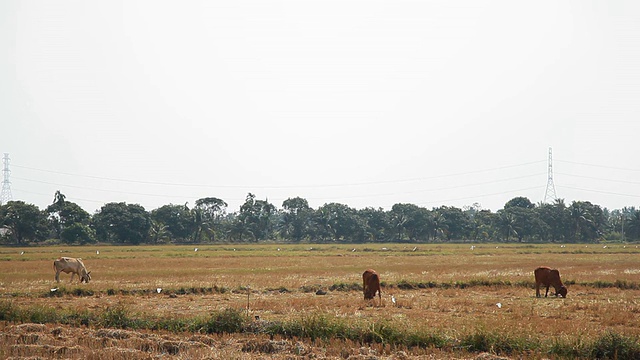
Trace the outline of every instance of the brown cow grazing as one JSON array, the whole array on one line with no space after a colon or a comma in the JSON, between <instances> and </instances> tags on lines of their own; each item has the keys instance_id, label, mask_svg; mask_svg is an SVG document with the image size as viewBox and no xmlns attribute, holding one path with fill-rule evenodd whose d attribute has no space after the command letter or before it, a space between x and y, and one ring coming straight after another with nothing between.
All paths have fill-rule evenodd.
<instances>
[{"instance_id":1,"label":"brown cow grazing","mask_svg":"<svg viewBox=\"0 0 640 360\"><path fill-rule=\"evenodd\" d=\"M560 275L558 270L543 266L536 268L534 272L536 285L536 297L540 297L540 285L546 286L545 298L547 297L550 285L554 287L556 292L555 296L559 295L565 299L567 294L567 289L562 283L560 279Z\"/></svg>"},{"instance_id":2,"label":"brown cow grazing","mask_svg":"<svg viewBox=\"0 0 640 360\"><path fill-rule=\"evenodd\" d=\"M87 272L85 265L83 263L81 258L60 257L54 261L53 267L56 272L55 277L56 282L60 282L59 276L61 272L68 273L72 273L70 282L73 282L73 277L77 274L79 279L81 283L84 282L88 283L91 279L90 272Z\"/></svg>"},{"instance_id":3,"label":"brown cow grazing","mask_svg":"<svg viewBox=\"0 0 640 360\"><path fill-rule=\"evenodd\" d=\"M363 274L363 285L364 299L367 300L374 299L377 291L380 301L380 305L382 304L381 299L381 293L380 280L379 276L376 271L372 269L367 269Z\"/></svg>"}]
</instances>

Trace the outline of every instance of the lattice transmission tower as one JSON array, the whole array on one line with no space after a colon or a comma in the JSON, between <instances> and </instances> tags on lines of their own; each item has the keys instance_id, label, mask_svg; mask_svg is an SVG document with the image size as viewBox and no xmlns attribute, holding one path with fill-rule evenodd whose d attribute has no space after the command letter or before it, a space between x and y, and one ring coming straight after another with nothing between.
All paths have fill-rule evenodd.
<instances>
[{"instance_id":1,"label":"lattice transmission tower","mask_svg":"<svg viewBox=\"0 0 640 360\"><path fill-rule=\"evenodd\" d=\"M2 190L0 196L0 205L6 204L7 202L12 200L12 197L9 176L10 178L9 159L9 154L4 152L3 161L3 175Z\"/></svg>"},{"instance_id":2,"label":"lattice transmission tower","mask_svg":"<svg viewBox=\"0 0 640 360\"><path fill-rule=\"evenodd\" d=\"M557 197L554 183L553 179L552 160L552 148L549 148L548 159L548 180L543 203L550 203L550 201L556 201Z\"/></svg>"}]
</instances>

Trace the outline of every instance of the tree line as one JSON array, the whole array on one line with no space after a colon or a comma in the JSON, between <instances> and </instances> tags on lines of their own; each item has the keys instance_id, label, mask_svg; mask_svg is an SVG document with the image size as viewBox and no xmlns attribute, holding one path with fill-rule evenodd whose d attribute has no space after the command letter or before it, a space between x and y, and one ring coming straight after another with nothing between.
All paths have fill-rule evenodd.
<instances>
[{"instance_id":1,"label":"tree line","mask_svg":"<svg viewBox=\"0 0 640 360\"><path fill-rule=\"evenodd\" d=\"M0 241L5 244L23 245L42 244L138 244L250 242L272 241L294 243L345 243L398 242L419 243L468 241L473 242L563 242L640 241L640 209L628 207L611 211L587 201L574 201L568 206L562 198L550 204L544 203L535 204L525 197L516 197L508 201L503 208L495 212L483 209L477 204L461 208L446 206L429 209L408 203L397 203L389 210L369 207L357 210L341 203L327 203L314 210L304 198L297 197L285 199L280 208L249 193L237 212L228 212L228 205L224 200L214 197L199 198L193 206L170 204L148 211L142 205L119 202L106 203L92 215L57 191L52 204L42 211L35 205L19 201L10 201L0 206Z\"/></svg>"}]
</instances>

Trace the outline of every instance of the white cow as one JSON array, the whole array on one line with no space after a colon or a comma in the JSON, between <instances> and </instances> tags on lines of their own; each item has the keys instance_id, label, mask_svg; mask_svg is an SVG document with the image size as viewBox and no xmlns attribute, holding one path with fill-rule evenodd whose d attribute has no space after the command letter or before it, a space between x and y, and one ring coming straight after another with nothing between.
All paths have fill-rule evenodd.
<instances>
[{"instance_id":1,"label":"white cow","mask_svg":"<svg viewBox=\"0 0 640 360\"><path fill-rule=\"evenodd\" d=\"M91 279L90 272L87 272L85 265L83 263L81 258L60 257L54 261L54 270L56 271L55 278L56 282L60 282L59 278L60 272L68 273L72 273L70 282L73 282L73 277L77 274L79 279L81 283L84 282L88 283Z\"/></svg>"}]
</instances>

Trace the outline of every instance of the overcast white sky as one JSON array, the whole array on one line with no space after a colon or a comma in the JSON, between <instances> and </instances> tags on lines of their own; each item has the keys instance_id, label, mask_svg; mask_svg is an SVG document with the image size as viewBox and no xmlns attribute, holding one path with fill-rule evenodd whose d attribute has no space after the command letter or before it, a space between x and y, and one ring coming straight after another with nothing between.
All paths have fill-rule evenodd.
<instances>
[{"instance_id":1,"label":"overcast white sky","mask_svg":"<svg viewBox=\"0 0 640 360\"><path fill-rule=\"evenodd\" d=\"M390 207L396 203L411 203L430 208L444 205L462 207L476 203L495 212L515 196L526 196L535 204L545 199L548 149L553 148L555 193L568 204L573 200L589 201L610 209L640 205L640 1L453 1L326 1L4 1L0 2L0 153L10 153L12 199L47 207L57 189L91 213L107 202L139 203L149 210L171 203L193 205L197 198L212 196L227 201L230 213L238 210L249 192L280 207L287 197L305 197L314 209L332 201L355 207Z\"/></svg>"}]
</instances>

